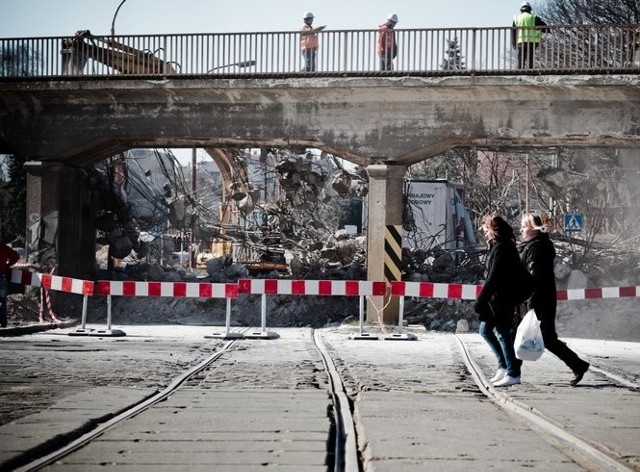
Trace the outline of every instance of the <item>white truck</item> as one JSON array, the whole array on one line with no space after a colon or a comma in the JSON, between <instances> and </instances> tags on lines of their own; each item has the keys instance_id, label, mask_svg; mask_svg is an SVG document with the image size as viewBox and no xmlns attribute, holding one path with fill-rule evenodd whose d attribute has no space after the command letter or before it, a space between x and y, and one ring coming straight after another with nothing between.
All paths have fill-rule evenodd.
<instances>
[{"instance_id":1,"label":"white truck","mask_svg":"<svg viewBox=\"0 0 640 472\"><path fill-rule=\"evenodd\" d=\"M460 185L444 180L406 180L404 188L406 203L403 219L404 228L403 235L403 247L414 249L423 249L427 250L437 247L447 250L453 251L477 245L470 213L464 204Z\"/></svg>"}]
</instances>

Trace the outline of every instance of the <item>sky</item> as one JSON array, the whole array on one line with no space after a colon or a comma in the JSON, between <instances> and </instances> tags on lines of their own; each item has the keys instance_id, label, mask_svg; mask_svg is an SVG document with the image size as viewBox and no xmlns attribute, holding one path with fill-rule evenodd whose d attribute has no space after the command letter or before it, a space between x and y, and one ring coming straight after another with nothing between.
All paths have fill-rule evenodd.
<instances>
[{"instance_id":1,"label":"sky","mask_svg":"<svg viewBox=\"0 0 640 472\"><path fill-rule=\"evenodd\" d=\"M268 0L126 0L118 12L115 22L115 34L201 33L288 31L298 30L307 11L313 12L316 18L315 25L327 25L327 29L372 29L383 23L389 14L396 13L400 19L397 28L416 28L509 26L520 5L520 0L459 0L451 2L444 0L398 0L394 2L378 0L324 0L320 1ZM0 0L0 38L21 37L66 36L81 30L89 30L96 35L110 35L112 21L120 0Z\"/></svg>"}]
</instances>

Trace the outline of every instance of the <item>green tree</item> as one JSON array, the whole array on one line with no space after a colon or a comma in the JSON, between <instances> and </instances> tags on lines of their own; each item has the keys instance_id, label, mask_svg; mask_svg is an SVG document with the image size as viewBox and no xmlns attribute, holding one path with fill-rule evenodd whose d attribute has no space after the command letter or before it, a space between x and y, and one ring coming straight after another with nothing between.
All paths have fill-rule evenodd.
<instances>
[{"instance_id":1,"label":"green tree","mask_svg":"<svg viewBox=\"0 0 640 472\"><path fill-rule=\"evenodd\" d=\"M466 67L457 36L451 40L447 40L447 48L444 52L445 56L441 64L441 68L444 70L461 70L466 69Z\"/></svg>"}]
</instances>

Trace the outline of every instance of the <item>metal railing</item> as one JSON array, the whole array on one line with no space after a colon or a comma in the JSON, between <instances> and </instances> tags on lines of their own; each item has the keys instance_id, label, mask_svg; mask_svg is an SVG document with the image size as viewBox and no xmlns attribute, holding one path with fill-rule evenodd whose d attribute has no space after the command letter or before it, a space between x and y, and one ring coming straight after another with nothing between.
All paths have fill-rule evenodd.
<instances>
[{"instance_id":1,"label":"metal railing","mask_svg":"<svg viewBox=\"0 0 640 472\"><path fill-rule=\"evenodd\" d=\"M0 79L51 78L85 78L135 76L154 77L191 76L252 76L269 75L283 77L314 75L486 75L544 73L637 73L640 69L640 31L637 25L567 25L546 27L541 43L534 49L535 58L531 66L518 60L518 48L512 46L513 27L395 30L398 53L391 70L381 71L376 49L377 30L322 31L318 33L319 45L315 71L303 71L304 60L300 50L300 32L135 35L127 36L95 36L82 31L72 37L10 38L0 40Z\"/></svg>"}]
</instances>

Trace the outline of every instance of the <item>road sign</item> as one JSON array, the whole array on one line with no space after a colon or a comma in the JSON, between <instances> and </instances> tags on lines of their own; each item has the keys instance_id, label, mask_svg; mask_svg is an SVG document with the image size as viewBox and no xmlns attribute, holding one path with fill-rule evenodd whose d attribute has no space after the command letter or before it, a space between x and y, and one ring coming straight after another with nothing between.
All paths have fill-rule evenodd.
<instances>
[{"instance_id":1,"label":"road sign","mask_svg":"<svg viewBox=\"0 0 640 472\"><path fill-rule=\"evenodd\" d=\"M564 215L564 232L581 232L583 225L583 215L579 213L568 213Z\"/></svg>"}]
</instances>

